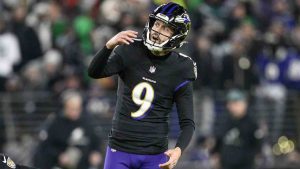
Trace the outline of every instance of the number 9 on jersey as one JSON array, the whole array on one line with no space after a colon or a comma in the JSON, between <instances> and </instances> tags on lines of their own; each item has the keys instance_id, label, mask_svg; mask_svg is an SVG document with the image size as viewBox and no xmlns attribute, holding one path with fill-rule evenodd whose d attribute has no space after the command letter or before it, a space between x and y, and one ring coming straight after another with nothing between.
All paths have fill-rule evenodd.
<instances>
[{"instance_id":1,"label":"number 9 on jersey","mask_svg":"<svg viewBox=\"0 0 300 169\"><path fill-rule=\"evenodd\" d=\"M152 102L154 98L154 90L152 86L148 83L146 82L142 82L138 84L137 84L132 91L132 99L135 104L140 106L138 110L134 112L131 112L131 117L134 118L139 118L144 116L145 114L150 108L152 104ZM142 98L143 94L145 96Z\"/></svg>"}]
</instances>

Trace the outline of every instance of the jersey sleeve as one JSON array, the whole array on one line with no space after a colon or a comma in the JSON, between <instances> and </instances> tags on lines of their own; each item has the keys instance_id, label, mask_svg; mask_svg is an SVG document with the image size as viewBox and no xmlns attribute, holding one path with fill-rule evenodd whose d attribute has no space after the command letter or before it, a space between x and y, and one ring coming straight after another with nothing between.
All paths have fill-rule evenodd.
<instances>
[{"instance_id":1,"label":"jersey sleeve","mask_svg":"<svg viewBox=\"0 0 300 169\"><path fill-rule=\"evenodd\" d=\"M121 55L115 53L111 55L112 51L113 50L108 49L105 47L103 47L94 57L88 69L88 75L93 78L102 78L110 76L116 74L120 73L124 68L125 67Z\"/></svg>"},{"instance_id":2,"label":"jersey sleeve","mask_svg":"<svg viewBox=\"0 0 300 169\"><path fill-rule=\"evenodd\" d=\"M129 45L121 45L115 48L114 52L122 61L124 67L128 67L134 63L138 62L137 61L137 57L133 57L138 53L138 48L136 40L135 42Z\"/></svg>"},{"instance_id":3,"label":"jersey sleeve","mask_svg":"<svg viewBox=\"0 0 300 169\"><path fill-rule=\"evenodd\" d=\"M175 96L175 100L179 119L179 123L181 131L179 137L177 141L176 147L180 147L182 151L187 147L192 138L194 131L195 128L194 119L193 100L192 87L193 89L191 81L182 86L176 91Z\"/></svg>"},{"instance_id":4,"label":"jersey sleeve","mask_svg":"<svg viewBox=\"0 0 300 169\"><path fill-rule=\"evenodd\" d=\"M197 67L196 62L195 62L188 56L184 54L180 53L179 52L180 58L180 64L179 66L181 67L180 71L183 76L184 81L193 81L197 79Z\"/></svg>"},{"instance_id":5,"label":"jersey sleeve","mask_svg":"<svg viewBox=\"0 0 300 169\"><path fill-rule=\"evenodd\" d=\"M197 79L197 67L196 62L195 62L191 59L190 58L187 62L185 75L185 79L188 80L193 81Z\"/></svg>"}]
</instances>

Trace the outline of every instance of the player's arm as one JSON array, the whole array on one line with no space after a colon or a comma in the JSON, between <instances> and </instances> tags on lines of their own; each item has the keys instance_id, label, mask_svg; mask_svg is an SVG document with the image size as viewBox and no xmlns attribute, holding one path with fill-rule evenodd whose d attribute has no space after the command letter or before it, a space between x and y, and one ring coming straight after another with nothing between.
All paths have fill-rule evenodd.
<instances>
[{"instance_id":1,"label":"player's arm","mask_svg":"<svg viewBox=\"0 0 300 169\"><path fill-rule=\"evenodd\" d=\"M173 149L168 150L165 154L170 157L168 161L164 164L160 164L159 166L164 169L170 169L174 168L181 155L182 151L187 147L193 135L195 127L194 121L193 104L192 85L190 81L176 91L175 96L175 101L176 103L179 120L180 127L181 131L175 148Z\"/></svg>"},{"instance_id":2,"label":"player's arm","mask_svg":"<svg viewBox=\"0 0 300 169\"><path fill-rule=\"evenodd\" d=\"M188 82L187 84L182 87L176 92L175 96L175 100L179 119L179 123L181 131L181 132L177 141L176 147L178 147L183 151L188 145L192 138L195 128L194 120L193 99L193 89L192 82Z\"/></svg>"},{"instance_id":3,"label":"player's arm","mask_svg":"<svg viewBox=\"0 0 300 169\"><path fill-rule=\"evenodd\" d=\"M127 31L123 31L117 34L109 40L106 44L101 50L97 52L88 68L88 75L93 78L101 78L110 76L117 73L122 69L123 65L121 58L118 57L118 55L113 55L111 58L110 56L113 50L117 45L121 45L125 44L128 45L133 42L133 38L137 38L137 32L129 30Z\"/></svg>"}]
</instances>

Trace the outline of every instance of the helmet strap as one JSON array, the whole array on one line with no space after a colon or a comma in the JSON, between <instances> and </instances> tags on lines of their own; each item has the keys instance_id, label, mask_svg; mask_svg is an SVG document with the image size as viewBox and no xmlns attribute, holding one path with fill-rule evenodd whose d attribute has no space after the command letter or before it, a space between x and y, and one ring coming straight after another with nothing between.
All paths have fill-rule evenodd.
<instances>
[{"instance_id":1,"label":"helmet strap","mask_svg":"<svg viewBox=\"0 0 300 169\"><path fill-rule=\"evenodd\" d=\"M156 56L164 56L171 52L170 50L157 51L151 50L151 53Z\"/></svg>"}]
</instances>

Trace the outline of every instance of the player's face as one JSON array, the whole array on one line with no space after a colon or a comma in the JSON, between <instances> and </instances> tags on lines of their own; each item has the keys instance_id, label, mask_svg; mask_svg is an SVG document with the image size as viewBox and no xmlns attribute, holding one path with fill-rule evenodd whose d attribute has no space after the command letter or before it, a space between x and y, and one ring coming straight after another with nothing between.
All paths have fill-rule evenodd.
<instances>
[{"instance_id":1,"label":"player's face","mask_svg":"<svg viewBox=\"0 0 300 169\"><path fill-rule=\"evenodd\" d=\"M160 44L164 42L170 38L174 33L173 29L165 23L159 20L157 20L155 21L150 33L150 40L155 43Z\"/></svg>"}]
</instances>

